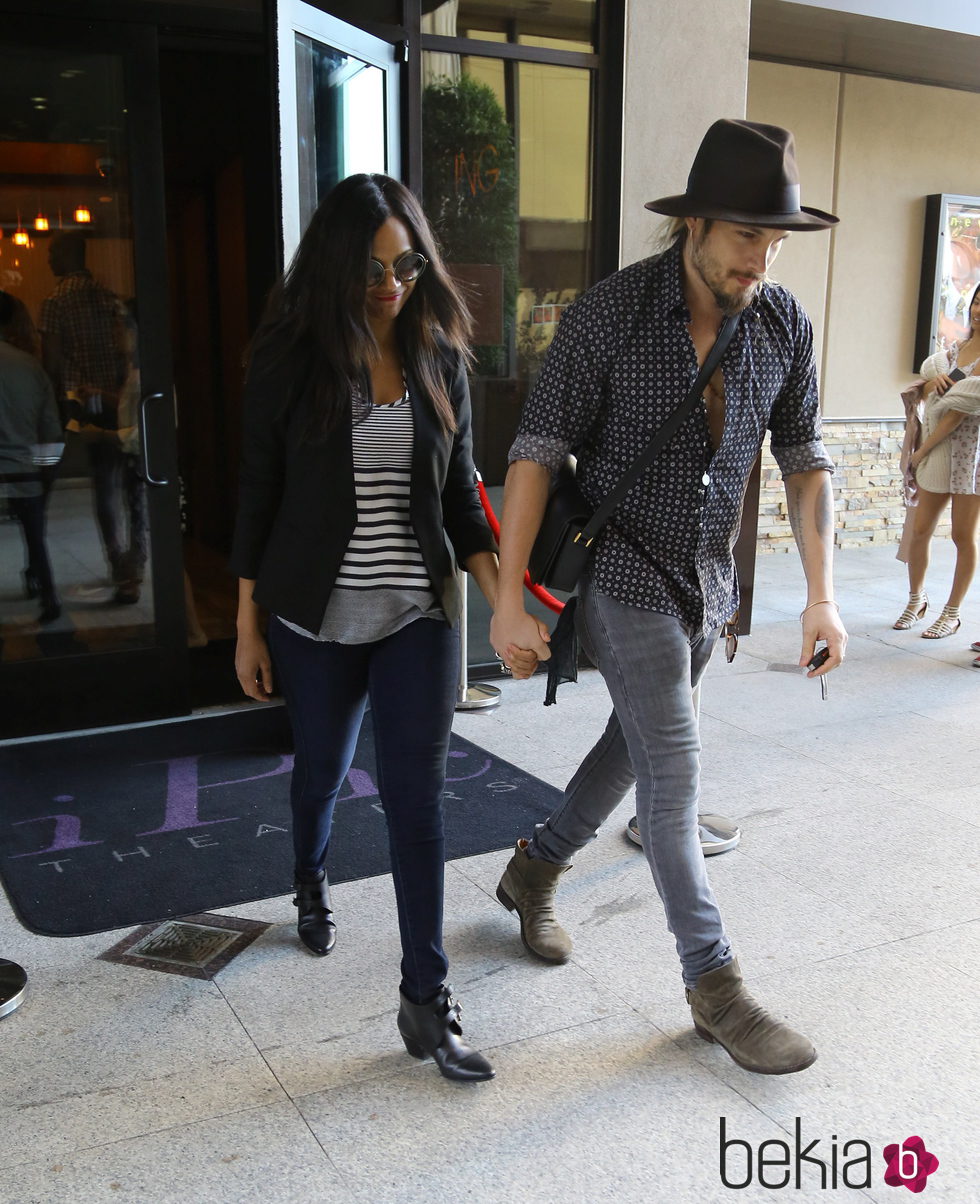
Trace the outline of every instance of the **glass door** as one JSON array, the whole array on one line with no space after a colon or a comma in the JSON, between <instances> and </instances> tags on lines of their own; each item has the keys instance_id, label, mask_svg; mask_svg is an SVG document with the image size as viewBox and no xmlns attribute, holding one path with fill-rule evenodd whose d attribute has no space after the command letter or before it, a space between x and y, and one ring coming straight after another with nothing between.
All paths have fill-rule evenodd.
<instances>
[{"instance_id":1,"label":"glass door","mask_svg":"<svg viewBox=\"0 0 980 1204\"><path fill-rule=\"evenodd\" d=\"M279 0L276 17L276 54L279 77L279 114L282 197L283 262L288 263L319 199L343 177L359 172L383 172L399 178L400 170L398 47L346 23L301 0Z\"/></svg>"},{"instance_id":2,"label":"glass door","mask_svg":"<svg viewBox=\"0 0 980 1204\"><path fill-rule=\"evenodd\" d=\"M0 49L0 508L0 738L160 717L186 711L186 648L169 338L156 35L149 27L24 21Z\"/></svg>"}]
</instances>

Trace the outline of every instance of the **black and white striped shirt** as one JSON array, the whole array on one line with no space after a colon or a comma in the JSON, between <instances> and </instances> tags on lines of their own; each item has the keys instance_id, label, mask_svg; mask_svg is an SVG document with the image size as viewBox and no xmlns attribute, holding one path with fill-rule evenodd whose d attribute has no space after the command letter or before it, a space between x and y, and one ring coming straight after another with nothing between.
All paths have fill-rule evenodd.
<instances>
[{"instance_id":1,"label":"black and white striped shirt","mask_svg":"<svg viewBox=\"0 0 980 1204\"><path fill-rule=\"evenodd\" d=\"M398 402L374 406L351 428L357 520L317 635L288 623L294 630L325 642L365 643L386 637L421 615L442 618L410 519L411 468L414 433L412 409L407 392Z\"/></svg>"},{"instance_id":2,"label":"black and white striped shirt","mask_svg":"<svg viewBox=\"0 0 980 1204\"><path fill-rule=\"evenodd\" d=\"M410 523L409 510L413 437L412 410L406 394L400 401L385 406L373 406L365 419L353 427L353 456L357 522L338 574L334 588L360 591L379 588L399 588L409 590L429 590L430 586L418 542Z\"/></svg>"}]
</instances>

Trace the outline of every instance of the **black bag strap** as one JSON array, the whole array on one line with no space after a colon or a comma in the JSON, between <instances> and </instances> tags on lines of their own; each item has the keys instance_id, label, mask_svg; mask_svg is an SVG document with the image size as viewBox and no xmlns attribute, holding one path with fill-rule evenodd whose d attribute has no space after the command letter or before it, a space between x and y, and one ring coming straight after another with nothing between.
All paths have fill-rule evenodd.
<instances>
[{"instance_id":1,"label":"black bag strap","mask_svg":"<svg viewBox=\"0 0 980 1204\"><path fill-rule=\"evenodd\" d=\"M589 545L608 520L614 510L686 419L700 399L704 389L717 367L738 325L739 314L726 317L713 344L690 390L684 399L668 417L652 438L648 445L604 499L575 541L583 540Z\"/></svg>"}]
</instances>

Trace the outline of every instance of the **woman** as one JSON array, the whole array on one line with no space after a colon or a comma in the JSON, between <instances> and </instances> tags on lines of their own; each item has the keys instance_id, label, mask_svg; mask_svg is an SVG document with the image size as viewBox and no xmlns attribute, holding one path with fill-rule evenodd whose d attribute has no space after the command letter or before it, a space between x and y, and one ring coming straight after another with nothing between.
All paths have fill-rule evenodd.
<instances>
[{"instance_id":1,"label":"woman","mask_svg":"<svg viewBox=\"0 0 980 1204\"><path fill-rule=\"evenodd\" d=\"M494 1076L489 1062L462 1042L458 1007L445 983L447 962L442 943L444 848L441 798L458 677L460 600L450 548L493 605L496 588L496 556L475 486L466 367L468 315L441 261L427 222L413 194L388 176L361 174L344 179L319 205L285 276L273 292L253 344L245 401L239 511L232 563L240 579L236 672L247 696L266 701L273 692L273 664L290 714L297 751L291 787L299 938L314 955L329 954L336 939L325 868L334 805L351 763L366 704L370 703L377 747L379 793L386 817L403 955L398 1028L412 1056L433 1056L446 1078L480 1081ZM529 676L534 657L517 655L515 676ZM267 644L260 627L260 607L271 612Z\"/></svg>"},{"instance_id":2,"label":"woman","mask_svg":"<svg viewBox=\"0 0 980 1204\"><path fill-rule=\"evenodd\" d=\"M952 538L956 549L954 576L948 600L937 619L922 634L923 638L940 639L954 634L961 625L959 609L974 576L977 563L977 537L980 524L980 286L974 291L969 309L970 335L965 341L929 357L922 365L924 407L922 440L908 461L918 486L908 558L909 598L906 608L895 622L893 628L905 631L924 618L928 607L925 585L931 539L947 501L951 499Z\"/></svg>"},{"instance_id":3,"label":"woman","mask_svg":"<svg viewBox=\"0 0 980 1204\"><path fill-rule=\"evenodd\" d=\"M51 624L61 616L61 604L57 594L46 542L46 504L53 468L60 458L64 438L52 385L37 357L37 335L24 303L11 294L0 290L0 498L6 498L7 507L21 527L28 563L23 572L24 592L28 598L40 598L39 624Z\"/></svg>"}]
</instances>

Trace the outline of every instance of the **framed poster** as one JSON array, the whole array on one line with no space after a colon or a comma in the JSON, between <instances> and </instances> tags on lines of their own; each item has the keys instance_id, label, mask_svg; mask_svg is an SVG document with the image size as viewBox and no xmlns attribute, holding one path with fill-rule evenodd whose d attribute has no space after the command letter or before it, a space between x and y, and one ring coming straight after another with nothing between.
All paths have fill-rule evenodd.
<instances>
[{"instance_id":1,"label":"framed poster","mask_svg":"<svg viewBox=\"0 0 980 1204\"><path fill-rule=\"evenodd\" d=\"M927 197L923 255L913 371L918 372L921 363L929 355L967 337L969 333L969 307L974 291L980 283L980 197L951 194L935 194Z\"/></svg>"}]
</instances>

